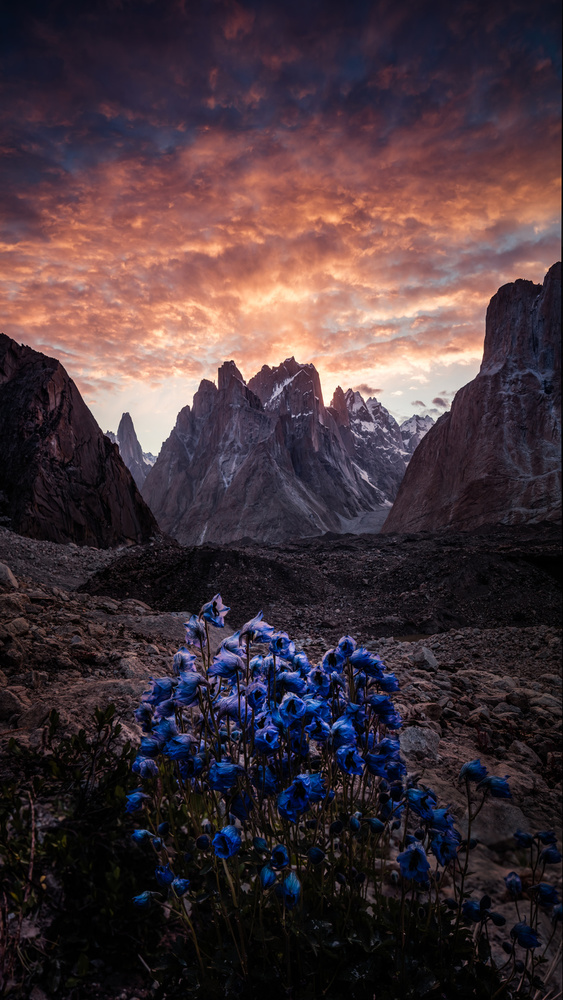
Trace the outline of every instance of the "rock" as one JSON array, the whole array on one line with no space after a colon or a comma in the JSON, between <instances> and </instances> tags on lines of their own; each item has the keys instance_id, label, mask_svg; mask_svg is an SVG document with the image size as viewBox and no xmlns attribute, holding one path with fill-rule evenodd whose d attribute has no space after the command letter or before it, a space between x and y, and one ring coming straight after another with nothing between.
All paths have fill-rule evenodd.
<instances>
[{"instance_id":1,"label":"rock","mask_svg":"<svg viewBox=\"0 0 563 1000\"><path fill-rule=\"evenodd\" d=\"M25 708L24 703L17 693L13 691L8 687L0 688L0 721L4 722L9 721L12 717L21 715Z\"/></svg>"},{"instance_id":2,"label":"rock","mask_svg":"<svg viewBox=\"0 0 563 1000\"><path fill-rule=\"evenodd\" d=\"M509 704L505 702L500 702L493 707L492 711L494 715L501 716L520 716L522 713L520 709L516 706Z\"/></svg>"},{"instance_id":3,"label":"rock","mask_svg":"<svg viewBox=\"0 0 563 1000\"><path fill-rule=\"evenodd\" d=\"M440 743L440 735L432 729L418 726L411 726L400 731L400 740L401 752L407 758L423 759L426 758L436 759L438 747Z\"/></svg>"},{"instance_id":4,"label":"rock","mask_svg":"<svg viewBox=\"0 0 563 1000\"><path fill-rule=\"evenodd\" d=\"M0 587L17 590L19 588L19 584L11 570L6 564L0 562Z\"/></svg>"},{"instance_id":5,"label":"rock","mask_svg":"<svg viewBox=\"0 0 563 1000\"><path fill-rule=\"evenodd\" d=\"M20 617L8 622L4 626L10 635L14 637L25 635L30 631L30 625L26 618Z\"/></svg>"},{"instance_id":6,"label":"rock","mask_svg":"<svg viewBox=\"0 0 563 1000\"><path fill-rule=\"evenodd\" d=\"M421 702L416 708L417 713L423 713L426 717L426 718L437 722L441 717L444 710L442 705L436 702Z\"/></svg>"},{"instance_id":7,"label":"rock","mask_svg":"<svg viewBox=\"0 0 563 1000\"><path fill-rule=\"evenodd\" d=\"M382 530L386 532L432 531L447 527L468 532L488 523L531 523L561 519L561 387L560 383L561 263L551 266L541 287L523 279L502 287L492 299L487 311L484 353L479 375L457 393L450 412L443 414L421 442L409 464L391 512Z\"/></svg>"},{"instance_id":8,"label":"rock","mask_svg":"<svg viewBox=\"0 0 563 1000\"><path fill-rule=\"evenodd\" d=\"M20 534L54 541L106 547L148 540L158 529L154 518L141 497L115 446L104 436L73 382L58 361L47 357L0 334L0 494L3 498L0 513L9 518L11 528Z\"/></svg>"},{"instance_id":9,"label":"rock","mask_svg":"<svg viewBox=\"0 0 563 1000\"><path fill-rule=\"evenodd\" d=\"M542 763L541 759L533 749L526 744L518 740L514 740L510 745L508 749L509 756L512 756L521 758L532 767L540 767Z\"/></svg>"},{"instance_id":10,"label":"rock","mask_svg":"<svg viewBox=\"0 0 563 1000\"><path fill-rule=\"evenodd\" d=\"M473 822L471 829L471 835L491 849L500 850L514 848L515 844L513 834L518 829L526 830L528 825L525 815L520 808L508 800L489 798L483 809ZM465 835L467 834L467 816L460 824L460 828Z\"/></svg>"},{"instance_id":11,"label":"rock","mask_svg":"<svg viewBox=\"0 0 563 1000\"><path fill-rule=\"evenodd\" d=\"M511 691L506 696L506 700L507 704L512 705L520 709L520 711L524 713L528 712L530 707L528 698L526 694L520 691Z\"/></svg>"},{"instance_id":12,"label":"rock","mask_svg":"<svg viewBox=\"0 0 563 1000\"><path fill-rule=\"evenodd\" d=\"M429 668L438 669L438 661L432 651L424 646L415 650L411 657L413 663L423 665Z\"/></svg>"}]
</instances>

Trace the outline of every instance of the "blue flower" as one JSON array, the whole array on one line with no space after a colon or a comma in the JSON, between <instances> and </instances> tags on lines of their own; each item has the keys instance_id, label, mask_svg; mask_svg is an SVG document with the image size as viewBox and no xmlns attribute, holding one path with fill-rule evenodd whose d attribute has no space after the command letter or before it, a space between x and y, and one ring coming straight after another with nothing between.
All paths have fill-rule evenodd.
<instances>
[{"instance_id":1,"label":"blue flower","mask_svg":"<svg viewBox=\"0 0 563 1000\"><path fill-rule=\"evenodd\" d=\"M263 889L267 889L271 887L277 880L276 874L268 864L261 869L260 874L260 879L261 885Z\"/></svg>"},{"instance_id":2,"label":"blue flower","mask_svg":"<svg viewBox=\"0 0 563 1000\"><path fill-rule=\"evenodd\" d=\"M143 732L147 733L150 732L153 715L152 707L144 702L134 711L134 716L137 722L142 726Z\"/></svg>"},{"instance_id":3,"label":"blue flower","mask_svg":"<svg viewBox=\"0 0 563 1000\"><path fill-rule=\"evenodd\" d=\"M401 873L405 878L419 882L427 882L427 873L430 867L426 854L422 845L415 842L407 846L405 850L397 856L397 860L400 866Z\"/></svg>"},{"instance_id":4,"label":"blue flower","mask_svg":"<svg viewBox=\"0 0 563 1000\"><path fill-rule=\"evenodd\" d=\"M242 822L248 819L252 810L254 809L254 802L246 791L242 790L232 800L229 807L229 810L231 814Z\"/></svg>"},{"instance_id":5,"label":"blue flower","mask_svg":"<svg viewBox=\"0 0 563 1000\"><path fill-rule=\"evenodd\" d=\"M174 656L172 665L174 674L179 675L183 672L195 669L196 656L184 647L183 647L178 650Z\"/></svg>"},{"instance_id":6,"label":"blue flower","mask_svg":"<svg viewBox=\"0 0 563 1000\"><path fill-rule=\"evenodd\" d=\"M342 671L346 658L342 652L336 649L329 649L324 655L322 661L322 666L325 671L330 674L334 672L340 673Z\"/></svg>"},{"instance_id":7,"label":"blue flower","mask_svg":"<svg viewBox=\"0 0 563 1000\"><path fill-rule=\"evenodd\" d=\"M292 694L286 694L283 699L279 707L279 714L285 726L291 726L294 722L299 720L305 715L306 709L306 703L296 695Z\"/></svg>"},{"instance_id":8,"label":"blue flower","mask_svg":"<svg viewBox=\"0 0 563 1000\"><path fill-rule=\"evenodd\" d=\"M409 788L406 793L406 795L411 811L425 820L431 821L433 817L433 812L436 805L436 796L431 790L427 789Z\"/></svg>"},{"instance_id":9,"label":"blue flower","mask_svg":"<svg viewBox=\"0 0 563 1000\"><path fill-rule=\"evenodd\" d=\"M322 745L327 743L331 734L331 730L328 724L320 718L315 718L305 729L312 741Z\"/></svg>"},{"instance_id":10,"label":"blue flower","mask_svg":"<svg viewBox=\"0 0 563 1000\"><path fill-rule=\"evenodd\" d=\"M308 779L304 776L298 776L278 797L277 804L278 810L281 816L293 822L297 821L298 817L309 809L309 784Z\"/></svg>"},{"instance_id":11,"label":"blue flower","mask_svg":"<svg viewBox=\"0 0 563 1000\"><path fill-rule=\"evenodd\" d=\"M350 747L357 743L357 736L355 728L351 719L345 716L342 716L334 722L331 728L331 732L332 746L336 749L342 746Z\"/></svg>"},{"instance_id":12,"label":"blue flower","mask_svg":"<svg viewBox=\"0 0 563 1000\"><path fill-rule=\"evenodd\" d=\"M203 621L194 614L190 618L188 622L183 624L186 630L186 644L189 646L197 645L203 650L207 645L206 629Z\"/></svg>"},{"instance_id":13,"label":"blue flower","mask_svg":"<svg viewBox=\"0 0 563 1000\"><path fill-rule=\"evenodd\" d=\"M186 893L190 884L190 880L181 878L175 878L171 884L176 896L180 897Z\"/></svg>"},{"instance_id":14,"label":"blue flower","mask_svg":"<svg viewBox=\"0 0 563 1000\"><path fill-rule=\"evenodd\" d=\"M368 824L371 832L375 834L380 834L385 828L385 824L379 819L375 817L366 817L366 821Z\"/></svg>"},{"instance_id":15,"label":"blue flower","mask_svg":"<svg viewBox=\"0 0 563 1000\"><path fill-rule=\"evenodd\" d=\"M216 856L223 859L227 859L237 853L241 845L241 837L235 826L228 825L215 835L212 842Z\"/></svg>"},{"instance_id":16,"label":"blue flower","mask_svg":"<svg viewBox=\"0 0 563 1000\"><path fill-rule=\"evenodd\" d=\"M150 797L143 792L142 789L137 789L126 795L126 813L130 813L141 809L144 804L144 800Z\"/></svg>"},{"instance_id":17,"label":"blue flower","mask_svg":"<svg viewBox=\"0 0 563 1000\"><path fill-rule=\"evenodd\" d=\"M517 842L518 846L526 848L532 846L533 842L533 838L531 834L524 832L518 829L513 835Z\"/></svg>"},{"instance_id":18,"label":"blue flower","mask_svg":"<svg viewBox=\"0 0 563 1000\"><path fill-rule=\"evenodd\" d=\"M208 683L200 674L192 672L185 672L181 674L179 682L177 686L174 698L174 702L185 707L189 707L199 702L199 687Z\"/></svg>"},{"instance_id":19,"label":"blue flower","mask_svg":"<svg viewBox=\"0 0 563 1000\"><path fill-rule=\"evenodd\" d=\"M354 651L350 657L350 662L355 670L360 670L366 673L370 677L379 681L383 675L384 670L384 666L380 658L363 647L360 647Z\"/></svg>"},{"instance_id":20,"label":"blue flower","mask_svg":"<svg viewBox=\"0 0 563 1000\"><path fill-rule=\"evenodd\" d=\"M506 779L508 776L504 778L489 775L480 781L477 785L477 790L482 790L489 791L492 798L503 798L501 799L511 798L511 793Z\"/></svg>"},{"instance_id":21,"label":"blue flower","mask_svg":"<svg viewBox=\"0 0 563 1000\"><path fill-rule=\"evenodd\" d=\"M533 928L523 922L518 922L512 929L510 933L512 938L516 940L521 947L528 949L533 949L539 946L539 941L536 933Z\"/></svg>"},{"instance_id":22,"label":"blue flower","mask_svg":"<svg viewBox=\"0 0 563 1000\"><path fill-rule=\"evenodd\" d=\"M343 656L347 658L350 657L356 648L356 642L351 636L345 636L340 639L336 648Z\"/></svg>"},{"instance_id":23,"label":"blue flower","mask_svg":"<svg viewBox=\"0 0 563 1000\"><path fill-rule=\"evenodd\" d=\"M327 673L320 667L315 667L310 672L307 679L307 683L312 692L326 698L330 688L330 679Z\"/></svg>"},{"instance_id":24,"label":"blue flower","mask_svg":"<svg viewBox=\"0 0 563 1000\"><path fill-rule=\"evenodd\" d=\"M263 613L261 610L254 618L244 624L240 630L240 639L246 638L250 641L269 641L274 632L274 628L263 621Z\"/></svg>"},{"instance_id":25,"label":"blue flower","mask_svg":"<svg viewBox=\"0 0 563 1000\"><path fill-rule=\"evenodd\" d=\"M283 692L287 691L300 695L305 691L307 686L305 681L299 672L295 671L284 671L278 674L276 685L278 690Z\"/></svg>"},{"instance_id":26,"label":"blue flower","mask_svg":"<svg viewBox=\"0 0 563 1000\"><path fill-rule=\"evenodd\" d=\"M223 648L216 654L208 671L208 676L216 676L228 679L232 679L236 678L237 674L242 673L244 669L244 662L240 656Z\"/></svg>"},{"instance_id":27,"label":"blue flower","mask_svg":"<svg viewBox=\"0 0 563 1000\"><path fill-rule=\"evenodd\" d=\"M284 904L287 909L292 909L298 904L301 891L301 885L297 876L294 872L289 872L281 884L276 887Z\"/></svg>"},{"instance_id":28,"label":"blue flower","mask_svg":"<svg viewBox=\"0 0 563 1000\"><path fill-rule=\"evenodd\" d=\"M362 775L365 764L354 746L342 746L336 752L336 761L341 770L348 774L355 775Z\"/></svg>"},{"instance_id":29,"label":"blue flower","mask_svg":"<svg viewBox=\"0 0 563 1000\"><path fill-rule=\"evenodd\" d=\"M543 907L549 908L558 904L559 898L556 888L547 883L541 882L530 887L529 892L534 894L539 904Z\"/></svg>"},{"instance_id":30,"label":"blue flower","mask_svg":"<svg viewBox=\"0 0 563 1000\"><path fill-rule=\"evenodd\" d=\"M272 849L271 856L271 867L275 869L282 869L289 864L289 855L284 845L278 844Z\"/></svg>"},{"instance_id":31,"label":"blue flower","mask_svg":"<svg viewBox=\"0 0 563 1000\"><path fill-rule=\"evenodd\" d=\"M436 809L432 808L432 817L431 824L433 829L442 831L446 831L453 828L454 820L453 816L449 812L448 808L440 808Z\"/></svg>"},{"instance_id":32,"label":"blue flower","mask_svg":"<svg viewBox=\"0 0 563 1000\"><path fill-rule=\"evenodd\" d=\"M369 699L369 703L373 711L383 724L392 729L400 728L402 721L400 715L396 710L393 704L386 695L381 694L379 695L374 695Z\"/></svg>"},{"instance_id":33,"label":"blue flower","mask_svg":"<svg viewBox=\"0 0 563 1000\"><path fill-rule=\"evenodd\" d=\"M138 907L143 909L147 909L151 905L152 901L152 897L157 894L149 891L145 891L137 896L132 897L132 901L134 905Z\"/></svg>"},{"instance_id":34,"label":"blue flower","mask_svg":"<svg viewBox=\"0 0 563 1000\"><path fill-rule=\"evenodd\" d=\"M210 602L204 604L200 612L200 618L220 628L224 628L224 618L230 609L222 604L221 594L217 593Z\"/></svg>"},{"instance_id":35,"label":"blue flower","mask_svg":"<svg viewBox=\"0 0 563 1000\"><path fill-rule=\"evenodd\" d=\"M158 883L164 888L168 888L172 883L176 877L169 864L168 863L164 866L160 866L155 869L155 877Z\"/></svg>"},{"instance_id":36,"label":"blue flower","mask_svg":"<svg viewBox=\"0 0 563 1000\"><path fill-rule=\"evenodd\" d=\"M254 740L254 745L256 752L264 754L272 754L280 747L280 734L276 727L271 725L255 731Z\"/></svg>"},{"instance_id":37,"label":"blue flower","mask_svg":"<svg viewBox=\"0 0 563 1000\"><path fill-rule=\"evenodd\" d=\"M555 844L557 839L556 834L552 831L540 831L533 836L545 845Z\"/></svg>"},{"instance_id":38,"label":"blue flower","mask_svg":"<svg viewBox=\"0 0 563 1000\"><path fill-rule=\"evenodd\" d=\"M439 864L443 866L447 865L450 861L455 860L461 839L459 832L453 829L449 829L445 831L437 831L433 830L430 835L430 849L437 859Z\"/></svg>"},{"instance_id":39,"label":"blue flower","mask_svg":"<svg viewBox=\"0 0 563 1000\"><path fill-rule=\"evenodd\" d=\"M561 854L555 845L551 844L543 849L540 854L540 859L544 865L551 864L558 864L561 862L562 858Z\"/></svg>"},{"instance_id":40,"label":"blue flower","mask_svg":"<svg viewBox=\"0 0 563 1000\"><path fill-rule=\"evenodd\" d=\"M156 758L160 752L161 744L159 740L154 735L145 735L141 740L139 748L139 756L147 758L149 757Z\"/></svg>"},{"instance_id":41,"label":"blue flower","mask_svg":"<svg viewBox=\"0 0 563 1000\"><path fill-rule=\"evenodd\" d=\"M132 765L132 771L140 775L140 777L145 778L158 775L159 771L158 764L155 759L143 757L139 755L135 759ZM134 811L128 808L127 811Z\"/></svg>"},{"instance_id":42,"label":"blue flower","mask_svg":"<svg viewBox=\"0 0 563 1000\"><path fill-rule=\"evenodd\" d=\"M269 649L272 654L284 658L295 653L295 646L286 633L280 631L273 634L270 639Z\"/></svg>"},{"instance_id":43,"label":"blue flower","mask_svg":"<svg viewBox=\"0 0 563 1000\"><path fill-rule=\"evenodd\" d=\"M326 856L325 851L318 847L313 847L308 850L307 854L311 864L316 865L320 864L324 860Z\"/></svg>"},{"instance_id":44,"label":"blue flower","mask_svg":"<svg viewBox=\"0 0 563 1000\"><path fill-rule=\"evenodd\" d=\"M234 764L227 762L214 762L209 769L208 778L208 784L211 789L227 792L231 790L237 782L239 774L243 773L243 768L239 765Z\"/></svg>"},{"instance_id":45,"label":"blue flower","mask_svg":"<svg viewBox=\"0 0 563 1000\"><path fill-rule=\"evenodd\" d=\"M262 709L267 696L267 690L264 684L259 682L256 682L247 688L245 694L247 706L256 713Z\"/></svg>"},{"instance_id":46,"label":"blue flower","mask_svg":"<svg viewBox=\"0 0 563 1000\"><path fill-rule=\"evenodd\" d=\"M196 742L193 736L187 733L180 733L164 745L163 754L173 760L184 760L191 756L195 747Z\"/></svg>"},{"instance_id":47,"label":"blue flower","mask_svg":"<svg viewBox=\"0 0 563 1000\"><path fill-rule=\"evenodd\" d=\"M156 678L151 677L150 680L151 687L144 692L141 699L148 704L155 706L173 697L176 684L176 680L170 677Z\"/></svg>"},{"instance_id":48,"label":"blue flower","mask_svg":"<svg viewBox=\"0 0 563 1000\"><path fill-rule=\"evenodd\" d=\"M313 773L308 775L308 788L309 798L311 802L315 803L323 800L327 794L327 791L324 777L318 773ZM329 795L329 801L331 801L334 796L332 791Z\"/></svg>"},{"instance_id":49,"label":"blue flower","mask_svg":"<svg viewBox=\"0 0 563 1000\"><path fill-rule=\"evenodd\" d=\"M553 908L552 918L552 922L555 924L563 920L563 904L559 903Z\"/></svg>"},{"instance_id":50,"label":"blue flower","mask_svg":"<svg viewBox=\"0 0 563 1000\"><path fill-rule=\"evenodd\" d=\"M481 764L480 759L475 759L464 764L459 773L459 780L465 779L466 781L473 782L480 782L487 776L487 769Z\"/></svg>"},{"instance_id":51,"label":"blue flower","mask_svg":"<svg viewBox=\"0 0 563 1000\"><path fill-rule=\"evenodd\" d=\"M135 829L131 835L132 839L137 843L139 843L148 838L149 839L153 837L151 831L144 829Z\"/></svg>"},{"instance_id":52,"label":"blue flower","mask_svg":"<svg viewBox=\"0 0 563 1000\"><path fill-rule=\"evenodd\" d=\"M518 898L522 891L522 884L520 876L512 870L504 879L508 891L514 898Z\"/></svg>"},{"instance_id":53,"label":"blue flower","mask_svg":"<svg viewBox=\"0 0 563 1000\"><path fill-rule=\"evenodd\" d=\"M462 905L462 916L475 922L480 922L486 915L479 901L475 900L465 900Z\"/></svg>"},{"instance_id":54,"label":"blue flower","mask_svg":"<svg viewBox=\"0 0 563 1000\"><path fill-rule=\"evenodd\" d=\"M390 694L399 691L399 682L394 673L386 673L378 681L381 688L385 693Z\"/></svg>"}]
</instances>

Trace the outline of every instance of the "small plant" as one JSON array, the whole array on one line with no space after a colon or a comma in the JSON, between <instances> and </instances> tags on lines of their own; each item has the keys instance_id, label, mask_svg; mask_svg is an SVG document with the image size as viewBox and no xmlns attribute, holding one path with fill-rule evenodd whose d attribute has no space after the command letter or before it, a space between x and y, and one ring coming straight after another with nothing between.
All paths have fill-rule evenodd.
<instances>
[{"instance_id":1,"label":"small plant","mask_svg":"<svg viewBox=\"0 0 563 1000\"><path fill-rule=\"evenodd\" d=\"M109 967L130 969L136 964L140 939L147 948L155 925L132 907L130 900L138 873L138 858L133 860L130 841L131 823L124 814L125 797L132 786L130 745L123 742L113 704L105 710L96 709L88 735L85 729L73 736L63 736L57 711L51 712L45 746L41 751L20 746L13 738L8 745L8 760L21 776L20 780L7 782L2 788L0 811L0 852L2 859L0 906L0 995L28 996L33 982L41 985L51 997L87 981L91 974Z\"/></svg>"},{"instance_id":2,"label":"small plant","mask_svg":"<svg viewBox=\"0 0 563 1000\"><path fill-rule=\"evenodd\" d=\"M378 657L346 636L313 665L284 632L277 632L258 615L225 641L212 656L208 624L222 627L227 610L218 594L186 623L186 643L174 657L173 676L152 679L135 714L144 734L132 768L140 783L127 797L127 812L144 818L132 836L142 857L154 859L153 883L134 897L135 906L150 913L162 911L168 920L161 961L150 968L163 997L267 996L303 1000L316 997L391 1000L410 997L506 998L542 995L540 944L537 934L538 907L551 906L555 925L562 915L555 892L541 882L546 864L560 860L551 832L528 837L540 878L527 919L521 917L507 933L504 959L493 953L489 931L506 923L487 896L472 900L465 887L473 847L471 824L490 797L511 797L506 778L489 775L478 759L462 766L459 779L467 795L469 830L463 839L447 808L440 807L432 790L407 774L397 735L402 721L390 697L400 686Z\"/></svg>"}]
</instances>

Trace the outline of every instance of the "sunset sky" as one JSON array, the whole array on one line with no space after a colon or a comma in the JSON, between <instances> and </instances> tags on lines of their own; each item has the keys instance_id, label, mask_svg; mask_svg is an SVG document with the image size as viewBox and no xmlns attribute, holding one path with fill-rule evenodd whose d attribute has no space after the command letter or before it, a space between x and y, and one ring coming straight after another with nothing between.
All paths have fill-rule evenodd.
<instances>
[{"instance_id":1,"label":"sunset sky","mask_svg":"<svg viewBox=\"0 0 563 1000\"><path fill-rule=\"evenodd\" d=\"M97 0L20 0L1 24L0 331L62 361L104 429L116 430L122 411L130 411L144 449L156 452L203 377L214 378L221 361L234 358L246 377L291 355L318 366L327 404L337 384L374 394L401 420L414 412L440 414L458 388L475 376L481 359L486 305L498 287L521 276L539 282L559 255L560 93L559 2L516 0L447 0L439 2L292 0Z\"/></svg>"}]
</instances>

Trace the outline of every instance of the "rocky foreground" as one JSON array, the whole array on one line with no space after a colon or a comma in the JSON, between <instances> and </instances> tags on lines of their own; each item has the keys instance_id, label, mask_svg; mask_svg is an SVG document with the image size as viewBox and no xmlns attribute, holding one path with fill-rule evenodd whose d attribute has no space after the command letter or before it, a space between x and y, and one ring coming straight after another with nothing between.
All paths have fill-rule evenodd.
<instances>
[{"instance_id":1,"label":"rocky foreground","mask_svg":"<svg viewBox=\"0 0 563 1000\"><path fill-rule=\"evenodd\" d=\"M504 890L503 876L522 863L511 834L518 828L528 831L553 828L561 837L561 670L560 589L554 575L559 544L553 528L528 528L527 533L463 536L343 537L275 549L186 550L168 541L130 550L106 551L36 541L0 530L0 742L13 737L23 744L41 747L48 713L55 707L68 731L77 731L96 707L115 702L127 736L139 738L131 715L150 677L169 673L173 653L183 641L183 620L218 589L231 607L232 628L261 608L274 627L287 630L313 661L346 632L376 650L397 675L402 689L394 699L405 721L400 743L410 771L420 774L463 824L465 807L456 779L461 763L479 756L491 773L508 776L513 800L491 802L480 816L475 834L480 842L473 858L473 888L487 891L511 919L511 907Z\"/></svg>"}]
</instances>

